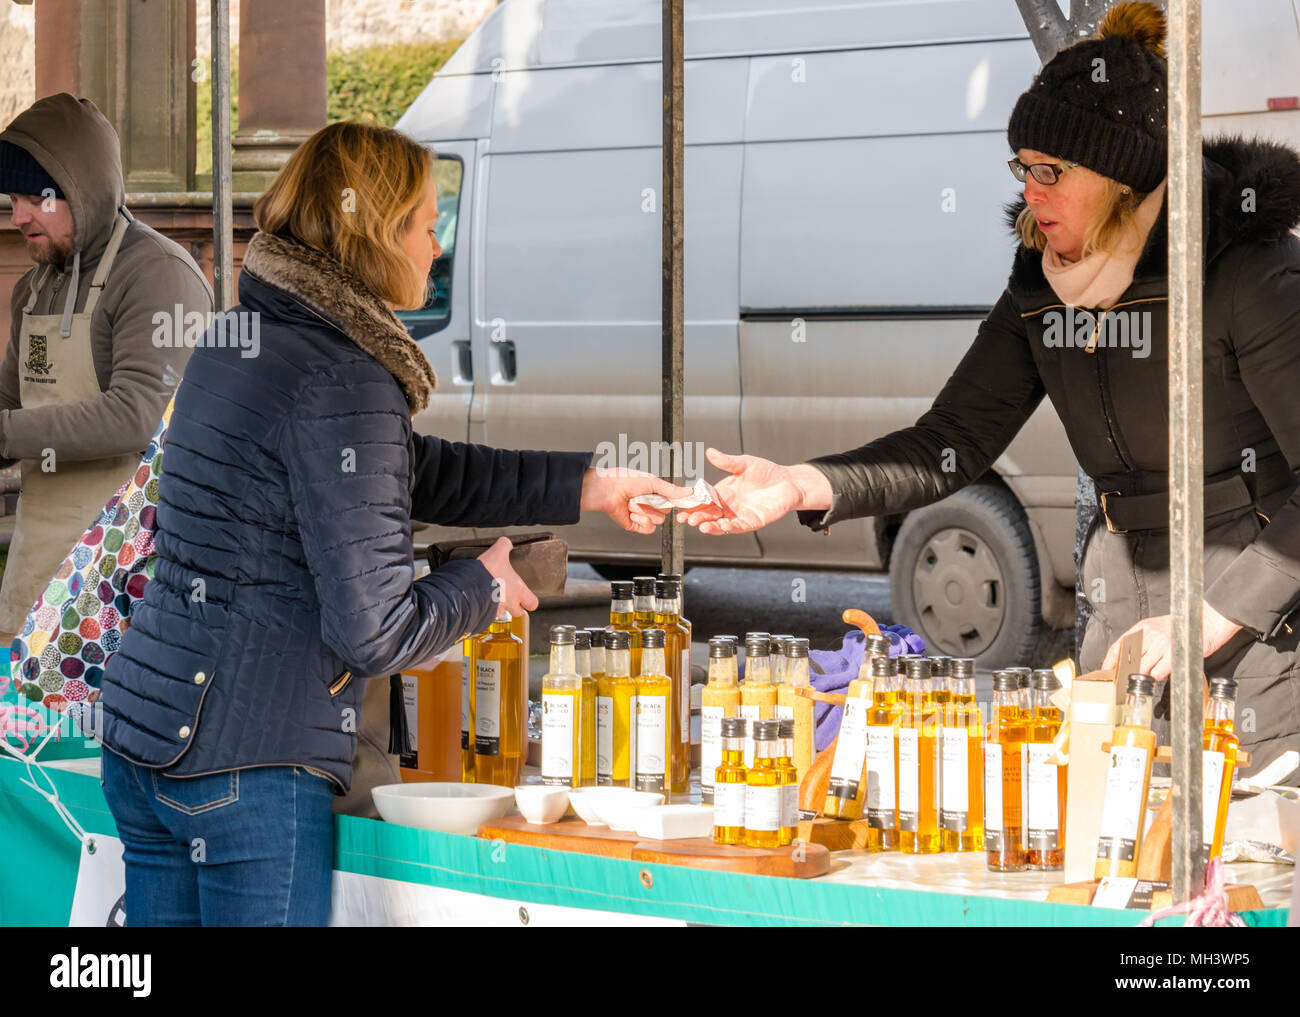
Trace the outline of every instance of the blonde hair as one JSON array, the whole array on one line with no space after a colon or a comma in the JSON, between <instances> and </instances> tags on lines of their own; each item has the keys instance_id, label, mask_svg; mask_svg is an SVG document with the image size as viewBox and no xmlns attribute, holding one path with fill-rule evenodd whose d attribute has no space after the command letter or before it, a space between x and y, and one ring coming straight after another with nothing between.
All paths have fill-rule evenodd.
<instances>
[{"instance_id":1,"label":"blonde hair","mask_svg":"<svg viewBox=\"0 0 1300 1017\"><path fill-rule=\"evenodd\" d=\"M1121 184L1111 178L1104 178L1105 186L1101 203L1085 231L1082 249L1083 257L1098 251L1114 251L1127 236L1138 239L1136 217L1139 206L1146 196L1130 189L1126 194ZM1047 238L1038 225L1032 210L1027 205L1019 214L1015 223L1016 232L1024 246L1040 252L1047 248Z\"/></svg>"},{"instance_id":2,"label":"blonde hair","mask_svg":"<svg viewBox=\"0 0 1300 1017\"><path fill-rule=\"evenodd\" d=\"M432 153L404 134L391 128L347 121L331 124L311 135L293 153L254 207L254 223L264 232L291 239L332 257L381 299L402 308L419 307L424 301L426 282L400 242L423 198L425 184L431 177L434 165Z\"/></svg>"}]
</instances>

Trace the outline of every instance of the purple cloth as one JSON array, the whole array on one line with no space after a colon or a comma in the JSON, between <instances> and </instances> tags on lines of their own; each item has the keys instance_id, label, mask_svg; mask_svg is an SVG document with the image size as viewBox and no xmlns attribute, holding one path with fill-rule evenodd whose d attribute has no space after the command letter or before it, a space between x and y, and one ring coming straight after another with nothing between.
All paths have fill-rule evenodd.
<instances>
[{"instance_id":1,"label":"purple cloth","mask_svg":"<svg viewBox=\"0 0 1300 1017\"><path fill-rule=\"evenodd\" d=\"M858 674L865 651L865 637L861 630L856 628L846 633L840 650L816 650L809 652L810 659L823 673L811 673L811 686L824 693L842 692ZM843 706L817 702L815 706L815 751L819 753L832 743L838 734L843 714ZM882 633L890 639L890 657L925 652L925 641L907 626L899 625L880 626Z\"/></svg>"}]
</instances>

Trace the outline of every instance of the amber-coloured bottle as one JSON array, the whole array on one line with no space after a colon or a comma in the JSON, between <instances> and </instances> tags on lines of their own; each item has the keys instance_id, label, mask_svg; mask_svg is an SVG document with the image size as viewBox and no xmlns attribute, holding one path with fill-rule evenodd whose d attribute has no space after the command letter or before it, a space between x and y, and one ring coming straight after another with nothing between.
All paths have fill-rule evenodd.
<instances>
[{"instance_id":1,"label":"amber-coloured bottle","mask_svg":"<svg viewBox=\"0 0 1300 1017\"><path fill-rule=\"evenodd\" d=\"M861 818L867 787L865 772L867 744L867 712L872 705L873 689L873 660L888 659L890 643L886 636L873 635L867 637L858 677L850 682L838 736L836 741L828 787L822 812L828 817L853 820Z\"/></svg>"},{"instance_id":2,"label":"amber-coloured bottle","mask_svg":"<svg viewBox=\"0 0 1300 1017\"><path fill-rule=\"evenodd\" d=\"M984 838L988 869L994 872L1019 871L1026 867L1022 810L1023 758L1022 750L1026 739L1025 720L1021 706L1020 677L1015 670L1000 670L993 673L993 698L984 750Z\"/></svg>"},{"instance_id":3,"label":"amber-coloured bottle","mask_svg":"<svg viewBox=\"0 0 1300 1017\"><path fill-rule=\"evenodd\" d=\"M706 805L714 802L713 774L722 761L722 723L725 718L739 717L740 692L737 678L736 643L728 636L715 636L709 640L709 659L708 680L701 697L701 784L702 800ZM742 718L741 736L742 766L744 729Z\"/></svg>"},{"instance_id":4,"label":"amber-coloured bottle","mask_svg":"<svg viewBox=\"0 0 1300 1017\"><path fill-rule=\"evenodd\" d=\"M1140 841L1149 788L1150 776L1157 738L1151 728L1154 704L1154 681L1149 675L1133 674L1128 679L1127 694L1120 725L1115 728L1112 737L1094 878L1099 880L1106 876L1131 877L1136 874L1140 851Z\"/></svg>"},{"instance_id":5,"label":"amber-coloured bottle","mask_svg":"<svg viewBox=\"0 0 1300 1017\"><path fill-rule=\"evenodd\" d=\"M550 664L542 682L542 711L541 774L544 785L580 787L583 681L576 668L575 654L576 632L573 626L555 625L550 630Z\"/></svg>"},{"instance_id":6,"label":"amber-coloured bottle","mask_svg":"<svg viewBox=\"0 0 1300 1017\"><path fill-rule=\"evenodd\" d=\"M611 584L611 604L609 630L628 632L630 642L630 665L632 669L629 676L634 678L639 674L640 654L640 629L635 623L633 588L634 584L628 581L615 581Z\"/></svg>"},{"instance_id":7,"label":"amber-coloured bottle","mask_svg":"<svg viewBox=\"0 0 1300 1017\"><path fill-rule=\"evenodd\" d=\"M1209 712L1205 719L1203 743L1202 801L1203 839L1203 861L1206 865L1212 858L1221 857L1233 776L1240 742L1234 731L1235 698L1238 684L1233 678L1217 677L1210 680Z\"/></svg>"},{"instance_id":8,"label":"amber-coloured bottle","mask_svg":"<svg viewBox=\"0 0 1300 1017\"><path fill-rule=\"evenodd\" d=\"M984 728L975 690L975 661L970 658L953 658L950 665L949 698L943 713L943 725L940 731L941 778L940 832L943 851L982 851L984 847L983 816L983 785L982 748Z\"/></svg>"},{"instance_id":9,"label":"amber-coloured bottle","mask_svg":"<svg viewBox=\"0 0 1300 1017\"><path fill-rule=\"evenodd\" d=\"M631 657L630 645L632 634L625 630L611 630L606 632L606 675L598 684L597 707L597 785L635 788L637 683L630 675Z\"/></svg>"},{"instance_id":10,"label":"amber-coloured bottle","mask_svg":"<svg viewBox=\"0 0 1300 1017\"><path fill-rule=\"evenodd\" d=\"M752 847L773 848L781 845L782 787L782 773L777 763L777 747L779 732L779 722L774 720L762 720L748 724L755 742L755 765L747 769L747 777L745 811L745 844Z\"/></svg>"},{"instance_id":11,"label":"amber-coloured bottle","mask_svg":"<svg viewBox=\"0 0 1300 1017\"><path fill-rule=\"evenodd\" d=\"M733 716L721 718L719 731L721 760L710 776L709 785L712 789L714 816L713 840L718 843L735 845L744 843L745 827L745 803L747 791L747 770L743 761L745 724L742 718Z\"/></svg>"},{"instance_id":12,"label":"amber-coloured bottle","mask_svg":"<svg viewBox=\"0 0 1300 1017\"><path fill-rule=\"evenodd\" d=\"M678 614L680 598L680 580L660 577L655 580L656 609L654 615L655 627L665 632L664 658L666 671L672 683L672 705L673 721L671 733L672 751L671 791L675 794L685 794L689 785L691 742L690 737L690 629L682 624Z\"/></svg>"},{"instance_id":13,"label":"amber-coloured bottle","mask_svg":"<svg viewBox=\"0 0 1300 1017\"><path fill-rule=\"evenodd\" d=\"M918 854L938 853L941 849L938 825L938 764L937 741L939 725L938 706L934 703L930 661L922 658L908 661L901 704L903 711L898 732L898 786L899 848L903 853Z\"/></svg>"},{"instance_id":14,"label":"amber-coloured bottle","mask_svg":"<svg viewBox=\"0 0 1300 1017\"><path fill-rule=\"evenodd\" d=\"M598 691L598 680L593 671L592 662L594 654L591 631L579 628L575 633L575 667L582 681L581 709L579 719L580 734L579 787L595 786L596 726L596 703ZM603 633L601 655L603 659Z\"/></svg>"},{"instance_id":15,"label":"amber-coloured bottle","mask_svg":"<svg viewBox=\"0 0 1300 1017\"><path fill-rule=\"evenodd\" d=\"M503 613L487 631L476 638L474 651L475 671L474 705L475 723L475 782L511 787L519 785L527 752L526 707L521 707L526 701L526 649L521 638L513 634L510 614Z\"/></svg>"},{"instance_id":16,"label":"amber-coloured bottle","mask_svg":"<svg viewBox=\"0 0 1300 1017\"><path fill-rule=\"evenodd\" d=\"M1060 688L1060 681L1051 669L1039 669L1032 673L1033 714L1028 729L1025 770L1026 800L1027 858L1030 869L1057 870L1063 867L1064 827L1066 809L1067 767L1056 763L1053 745L1062 725L1062 711L1051 702L1052 694Z\"/></svg>"}]
</instances>

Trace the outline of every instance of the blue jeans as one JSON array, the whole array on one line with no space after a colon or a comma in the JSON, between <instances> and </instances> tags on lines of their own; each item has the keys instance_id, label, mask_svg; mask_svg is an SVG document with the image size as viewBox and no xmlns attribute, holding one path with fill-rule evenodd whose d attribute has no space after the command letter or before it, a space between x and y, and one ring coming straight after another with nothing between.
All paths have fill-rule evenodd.
<instances>
[{"instance_id":1,"label":"blue jeans","mask_svg":"<svg viewBox=\"0 0 1300 1017\"><path fill-rule=\"evenodd\" d=\"M179 779L126 760L106 749L102 755L102 786L124 848L126 917L129 926L326 925L329 910L333 847L333 790L328 781L296 766L268 766Z\"/></svg>"}]
</instances>

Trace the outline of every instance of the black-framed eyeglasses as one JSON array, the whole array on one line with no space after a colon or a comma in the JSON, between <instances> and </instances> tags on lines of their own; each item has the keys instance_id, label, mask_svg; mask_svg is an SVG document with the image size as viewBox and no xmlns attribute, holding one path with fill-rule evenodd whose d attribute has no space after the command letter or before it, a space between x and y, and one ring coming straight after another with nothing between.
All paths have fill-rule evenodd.
<instances>
[{"instance_id":1,"label":"black-framed eyeglasses","mask_svg":"<svg viewBox=\"0 0 1300 1017\"><path fill-rule=\"evenodd\" d=\"M1061 174L1066 171L1078 167L1078 163L1069 162L1055 163L1041 163L1029 165L1024 164L1017 158L1013 158L1008 161L1008 166L1016 179L1021 182L1025 181L1027 175L1032 175L1037 183L1047 186L1051 186L1058 182Z\"/></svg>"}]
</instances>

